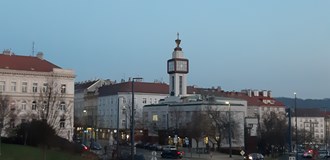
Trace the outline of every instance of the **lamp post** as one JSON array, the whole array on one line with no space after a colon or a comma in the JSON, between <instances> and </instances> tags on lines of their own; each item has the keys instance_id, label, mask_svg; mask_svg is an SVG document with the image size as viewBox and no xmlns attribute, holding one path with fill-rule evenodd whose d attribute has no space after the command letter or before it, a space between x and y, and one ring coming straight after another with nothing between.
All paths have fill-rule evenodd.
<instances>
[{"instance_id":1,"label":"lamp post","mask_svg":"<svg viewBox=\"0 0 330 160\"><path fill-rule=\"evenodd\" d=\"M229 107L229 114L228 112L229 120L229 130L228 128L229 132L228 130L229 134L228 132L229 136L229 156L231 159L232 155L232 151L231 136L231 107L230 102L226 101L225 104L227 104Z\"/></svg>"},{"instance_id":2,"label":"lamp post","mask_svg":"<svg viewBox=\"0 0 330 160\"><path fill-rule=\"evenodd\" d=\"M134 113L135 113L134 109L135 111L134 107L135 103L134 105L134 84L135 80L142 80L142 78L132 78L132 83L131 81L132 85L132 106L131 121L131 160L134 160L134 153L135 155L134 148L135 150L134 141L134 123L135 121L134 116L135 118Z\"/></svg>"},{"instance_id":3,"label":"lamp post","mask_svg":"<svg viewBox=\"0 0 330 160\"><path fill-rule=\"evenodd\" d=\"M88 134L85 133L85 129L86 129L87 130L87 125L88 127L87 122L88 122L87 117L87 110L85 109L84 108L83 112L86 116L85 122L85 126L86 128L85 128L84 127L83 134L83 140L84 142L82 143L86 144L87 139L86 135Z\"/></svg>"},{"instance_id":4,"label":"lamp post","mask_svg":"<svg viewBox=\"0 0 330 160\"><path fill-rule=\"evenodd\" d=\"M120 108L120 98L123 98L123 96L118 96L117 103L118 107L117 105L117 130L116 141L117 141L116 145L117 153L117 158L119 155L119 138L120 140L119 134L120 134L119 130L119 126L120 116L119 117L120 111L119 112Z\"/></svg>"},{"instance_id":5,"label":"lamp post","mask_svg":"<svg viewBox=\"0 0 330 160\"><path fill-rule=\"evenodd\" d=\"M295 145L296 151L296 159L298 159L298 136L297 121L297 107L296 103L297 97L296 96L296 92L294 92L294 98L295 96L294 100L295 114L295 137L296 141Z\"/></svg>"}]
</instances>

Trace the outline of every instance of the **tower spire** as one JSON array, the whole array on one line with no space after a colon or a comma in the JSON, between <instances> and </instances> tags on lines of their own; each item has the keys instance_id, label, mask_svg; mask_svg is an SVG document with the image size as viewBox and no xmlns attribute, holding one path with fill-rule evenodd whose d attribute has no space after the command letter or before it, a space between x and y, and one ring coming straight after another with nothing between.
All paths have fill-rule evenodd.
<instances>
[{"instance_id":1,"label":"tower spire","mask_svg":"<svg viewBox=\"0 0 330 160\"><path fill-rule=\"evenodd\" d=\"M178 45L180 45L181 41L179 38L179 32L177 32L177 39L175 41L177 45L175 49L174 47L174 51L182 51L182 48Z\"/></svg>"}]
</instances>

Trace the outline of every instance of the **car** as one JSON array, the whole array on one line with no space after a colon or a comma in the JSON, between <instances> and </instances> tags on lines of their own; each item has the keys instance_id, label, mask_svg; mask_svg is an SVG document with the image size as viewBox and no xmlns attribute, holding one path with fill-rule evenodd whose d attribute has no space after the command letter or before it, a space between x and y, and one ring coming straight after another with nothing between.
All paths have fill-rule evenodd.
<instances>
[{"instance_id":1,"label":"car","mask_svg":"<svg viewBox=\"0 0 330 160\"><path fill-rule=\"evenodd\" d=\"M102 150L102 146L98 143L96 142L92 142L90 145L90 149L93 150Z\"/></svg>"},{"instance_id":2,"label":"car","mask_svg":"<svg viewBox=\"0 0 330 160\"><path fill-rule=\"evenodd\" d=\"M81 143L74 143L75 152L80 153L81 153L89 151L89 149L85 144Z\"/></svg>"},{"instance_id":3,"label":"car","mask_svg":"<svg viewBox=\"0 0 330 160\"><path fill-rule=\"evenodd\" d=\"M162 154L161 152L161 157L164 158L172 158L176 159L180 158L180 160L183 156L183 152L180 151L175 148L176 149L163 149Z\"/></svg>"},{"instance_id":4,"label":"car","mask_svg":"<svg viewBox=\"0 0 330 160\"><path fill-rule=\"evenodd\" d=\"M262 154L258 153L251 153L244 157L245 160L264 160L264 156Z\"/></svg>"},{"instance_id":5,"label":"car","mask_svg":"<svg viewBox=\"0 0 330 160\"><path fill-rule=\"evenodd\" d=\"M314 151L311 149L307 150L303 153L303 158L313 158L314 156Z\"/></svg>"}]
</instances>

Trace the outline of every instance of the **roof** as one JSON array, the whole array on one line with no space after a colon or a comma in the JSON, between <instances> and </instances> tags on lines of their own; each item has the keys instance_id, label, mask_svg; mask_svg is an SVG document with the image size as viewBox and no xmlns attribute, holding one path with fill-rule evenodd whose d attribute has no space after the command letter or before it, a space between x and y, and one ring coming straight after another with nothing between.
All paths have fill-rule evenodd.
<instances>
[{"instance_id":1,"label":"roof","mask_svg":"<svg viewBox=\"0 0 330 160\"><path fill-rule=\"evenodd\" d=\"M11 54L12 55L0 54L0 69L5 69L18 70L29 71L48 72L54 71L53 70L53 68L59 68L60 70L60 67L46 60L31 56L23 56Z\"/></svg>"},{"instance_id":2,"label":"roof","mask_svg":"<svg viewBox=\"0 0 330 160\"><path fill-rule=\"evenodd\" d=\"M169 87L167 84L163 83L159 83L143 82L134 82L134 92L145 93L164 94L169 94ZM120 83L103 86L99 88L99 96L104 96L115 95L119 93L117 92L131 92L132 90L132 82L122 82L124 83Z\"/></svg>"},{"instance_id":3,"label":"roof","mask_svg":"<svg viewBox=\"0 0 330 160\"><path fill-rule=\"evenodd\" d=\"M98 81L100 80L91 80L93 81L89 81L83 82L75 83L75 91L77 92L82 91L86 89L97 82Z\"/></svg>"},{"instance_id":4,"label":"roof","mask_svg":"<svg viewBox=\"0 0 330 160\"><path fill-rule=\"evenodd\" d=\"M260 95L261 96L249 96L248 94L241 92L224 92L223 90L216 88L218 89L206 88L196 88L192 86L189 86L188 89L187 88L189 94L191 94L195 93L196 94L200 94L204 96L211 96L226 97L238 99L242 99L247 101L247 105L250 106L267 106L280 107L284 107L285 105L281 102L271 97L267 96L268 97L264 96ZM266 103L263 101L266 101L270 103Z\"/></svg>"},{"instance_id":5,"label":"roof","mask_svg":"<svg viewBox=\"0 0 330 160\"><path fill-rule=\"evenodd\" d=\"M324 117L325 113L325 111L323 111L318 108L297 108L297 117ZM293 108L293 112L295 111ZM295 116L294 112L293 115L294 116Z\"/></svg>"}]
</instances>

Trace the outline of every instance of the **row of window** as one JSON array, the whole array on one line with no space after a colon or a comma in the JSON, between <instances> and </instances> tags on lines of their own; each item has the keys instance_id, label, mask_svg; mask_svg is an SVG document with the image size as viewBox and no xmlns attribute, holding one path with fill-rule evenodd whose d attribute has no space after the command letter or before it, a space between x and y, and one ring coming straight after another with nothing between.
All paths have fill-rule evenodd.
<instances>
[{"instance_id":1,"label":"row of window","mask_svg":"<svg viewBox=\"0 0 330 160\"><path fill-rule=\"evenodd\" d=\"M104 99L100 99L99 102L101 104L104 106L105 106L107 102L109 104L110 101L110 104L114 104L113 98L109 99L111 100L107 99L109 100ZM152 99L154 98L150 98L149 100L149 104L156 104L158 103L158 99L156 98ZM122 103L124 104L128 103L127 99L125 97L123 97L119 99L122 99ZM147 104L147 98L142 98L142 102L143 104ZM136 99L135 100L136 102Z\"/></svg>"},{"instance_id":2,"label":"row of window","mask_svg":"<svg viewBox=\"0 0 330 160\"><path fill-rule=\"evenodd\" d=\"M66 103L62 101L63 102L60 102L59 106L59 110L65 111L66 109ZM37 102L35 101L33 101L31 105L31 110L36 110L37 108ZM21 109L23 110L27 110L27 104L24 100L21 104ZM45 109L48 105L46 101L43 102L43 106ZM14 109L13 107L12 109Z\"/></svg>"},{"instance_id":3,"label":"row of window","mask_svg":"<svg viewBox=\"0 0 330 160\"><path fill-rule=\"evenodd\" d=\"M16 127L15 123L15 119L10 119L10 120L9 124L10 128L15 128ZM60 120L59 124L60 128L65 128L65 119L60 119ZM28 122L26 119L21 119L21 123L25 123ZM33 120L35 120L34 118Z\"/></svg>"},{"instance_id":4,"label":"row of window","mask_svg":"<svg viewBox=\"0 0 330 160\"><path fill-rule=\"evenodd\" d=\"M47 92L48 88L48 83L43 83L43 85L41 86L38 85L38 83L32 83L31 88L31 92L33 93L37 93L39 89L43 92ZM28 87L28 82L22 82L21 85L21 90L19 90L23 93L27 93L28 91L29 85ZM10 83L10 92L18 92L17 86L17 82L13 81L11 82ZM0 81L0 92L5 92L7 87L6 86L6 82L4 81ZM61 84L61 93L66 93L66 84Z\"/></svg>"}]
</instances>

